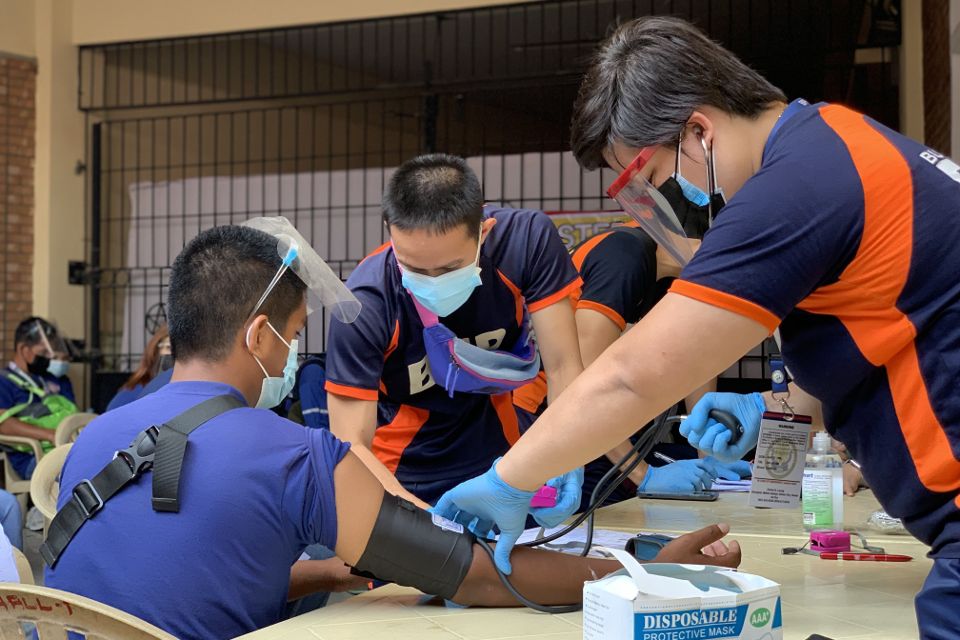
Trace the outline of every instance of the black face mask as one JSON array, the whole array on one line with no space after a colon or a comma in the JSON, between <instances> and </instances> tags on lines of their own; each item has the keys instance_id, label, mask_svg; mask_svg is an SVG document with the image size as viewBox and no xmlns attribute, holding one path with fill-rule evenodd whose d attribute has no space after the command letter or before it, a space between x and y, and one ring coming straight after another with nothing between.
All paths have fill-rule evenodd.
<instances>
[{"instance_id":1,"label":"black face mask","mask_svg":"<svg viewBox=\"0 0 960 640\"><path fill-rule=\"evenodd\" d=\"M160 356L159 361L158 372L162 373L170 369L174 366L174 360L172 354L168 354Z\"/></svg>"},{"instance_id":2,"label":"black face mask","mask_svg":"<svg viewBox=\"0 0 960 640\"><path fill-rule=\"evenodd\" d=\"M711 200L711 205L697 205L684 196L680 185L676 178L672 176L659 186L658 190L670 205L688 237L701 239L710 225L710 206L712 206L712 212L715 219L720 210L725 206L725 199L721 193L715 193L710 196Z\"/></svg>"},{"instance_id":3,"label":"black face mask","mask_svg":"<svg viewBox=\"0 0 960 640\"><path fill-rule=\"evenodd\" d=\"M27 366L29 373L38 376L42 375L47 372L50 364L50 359L43 355L36 355L33 360Z\"/></svg>"}]
</instances>

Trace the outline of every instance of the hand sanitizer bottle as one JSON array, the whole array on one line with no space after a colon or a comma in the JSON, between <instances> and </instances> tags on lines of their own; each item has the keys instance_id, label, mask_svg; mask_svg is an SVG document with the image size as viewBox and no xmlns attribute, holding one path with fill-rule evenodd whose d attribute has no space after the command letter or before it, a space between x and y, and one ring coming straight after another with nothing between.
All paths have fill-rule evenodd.
<instances>
[{"instance_id":1,"label":"hand sanitizer bottle","mask_svg":"<svg viewBox=\"0 0 960 640\"><path fill-rule=\"evenodd\" d=\"M843 483L842 460L831 448L829 435L825 432L817 432L814 437L812 449L807 453L802 482L802 503L803 525L807 530L820 529L842 529L843 521Z\"/></svg>"}]
</instances>

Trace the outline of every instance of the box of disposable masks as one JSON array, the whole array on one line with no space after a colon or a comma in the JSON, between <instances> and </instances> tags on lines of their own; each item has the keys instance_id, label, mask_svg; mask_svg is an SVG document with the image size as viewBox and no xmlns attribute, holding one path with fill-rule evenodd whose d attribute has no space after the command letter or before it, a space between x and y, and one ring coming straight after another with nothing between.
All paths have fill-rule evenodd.
<instances>
[{"instance_id":1,"label":"box of disposable masks","mask_svg":"<svg viewBox=\"0 0 960 640\"><path fill-rule=\"evenodd\" d=\"M697 565L659 564L639 564L628 552L606 549L624 565L624 570L585 585L583 604L583 640L715 640L728 639L751 640L783 640L779 585L765 578L722 568Z\"/></svg>"}]
</instances>

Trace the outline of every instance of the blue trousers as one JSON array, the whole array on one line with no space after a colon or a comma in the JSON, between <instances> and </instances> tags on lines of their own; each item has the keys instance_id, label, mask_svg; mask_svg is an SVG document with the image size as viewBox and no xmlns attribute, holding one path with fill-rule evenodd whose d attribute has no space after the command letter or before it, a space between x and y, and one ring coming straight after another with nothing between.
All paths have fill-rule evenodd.
<instances>
[{"instance_id":1,"label":"blue trousers","mask_svg":"<svg viewBox=\"0 0 960 640\"><path fill-rule=\"evenodd\" d=\"M16 451L7 451L7 461L22 479L27 480L31 479L32 475L37 463L36 457L32 453L28 453Z\"/></svg>"},{"instance_id":2,"label":"blue trousers","mask_svg":"<svg viewBox=\"0 0 960 640\"><path fill-rule=\"evenodd\" d=\"M960 559L945 558L936 560L921 590L916 597L915 605L921 640L953 640L960 637Z\"/></svg>"},{"instance_id":3,"label":"blue trousers","mask_svg":"<svg viewBox=\"0 0 960 640\"><path fill-rule=\"evenodd\" d=\"M22 515L19 504L14 495L4 490L0 490L0 525L12 545L21 551L23 547L22 536L23 525L22 522Z\"/></svg>"}]
</instances>

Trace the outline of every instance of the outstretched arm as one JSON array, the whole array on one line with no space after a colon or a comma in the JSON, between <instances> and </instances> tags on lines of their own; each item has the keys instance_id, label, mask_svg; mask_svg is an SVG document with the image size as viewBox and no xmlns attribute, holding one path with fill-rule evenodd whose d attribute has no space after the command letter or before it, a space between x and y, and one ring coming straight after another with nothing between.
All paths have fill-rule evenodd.
<instances>
[{"instance_id":1,"label":"outstretched arm","mask_svg":"<svg viewBox=\"0 0 960 640\"><path fill-rule=\"evenodd\" d=\"M544 605L577 603L581 601L583 582L601 577L621 567L615 560L577 557L544 550L517 547L512 555L513 571L510 578L516 589L527 598ZM355 455L349 452L337 467L334 474L339 534L336 549L337 555L350 565L356 565L367 550L384 497L383 487ZM729 529L715 525L680 538L663 549L656 561L714 564L736 568L740 562L740 548L734 541L728 548L721 540ZM469 567L452 600L461 604L476 606L521 606L502 584L490 558L478 545L474 544ZM430 567L411 561L410 572L428 575L441 571L439 567ZM406 559L402 552L393 555L396 564L402 564ZM406 582L407 586L420 587L415 578ZM402 544L402 535L398 534L397 544ZM443 531L443 535L458 535Z\"/></svg>"}]
</instances>

